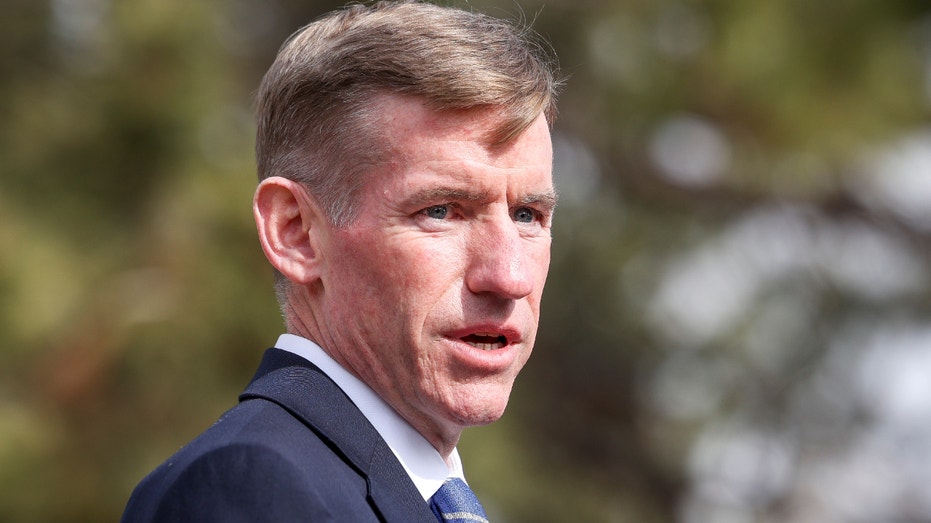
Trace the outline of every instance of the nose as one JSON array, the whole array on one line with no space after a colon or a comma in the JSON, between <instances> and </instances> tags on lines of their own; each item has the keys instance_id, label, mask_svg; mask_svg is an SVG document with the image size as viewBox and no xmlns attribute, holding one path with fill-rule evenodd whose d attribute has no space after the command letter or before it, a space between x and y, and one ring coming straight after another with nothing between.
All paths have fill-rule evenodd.
<instances>
[{"instance_id":1,"label":"nose","mask_svg":"<svg viewBox=\"0 0 931 523\"><path fill-rule=\"evenodd\" d=\"M526 297L534 290L534 274L532 257L525 239L521 238L515 223L509 219L489 223L475 231L475 235L470 243L470 262L465 276L468 289L474 294L491 294L505 299L516 300Z\"/></svg>"}]
</instances>

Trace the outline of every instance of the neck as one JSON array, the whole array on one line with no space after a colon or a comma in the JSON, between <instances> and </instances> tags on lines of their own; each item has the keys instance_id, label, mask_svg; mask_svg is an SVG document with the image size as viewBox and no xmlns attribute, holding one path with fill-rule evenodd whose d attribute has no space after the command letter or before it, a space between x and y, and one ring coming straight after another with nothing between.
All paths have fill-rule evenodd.
<instances>
[{"instance_id":1,"label":"neck","mask_svg":"<svg viewBox=\"0 0 931 523\"><path fill-rule=\"evenodd\" d=\"M293 292L285 307L285 315L287 332L312 341L316 344L344 369L373 390L412 427L426 439L437 451L447 465L452 468L453 464L451 456L459 441L463 427L450 423L442 424L411 407L398 394L392 384L372 382L356 369L346 357L333 347L333 340L327 339L327 333L321 329L311 306L312 297L304 289L304 292Z\"/></svg>"}]
</instances>

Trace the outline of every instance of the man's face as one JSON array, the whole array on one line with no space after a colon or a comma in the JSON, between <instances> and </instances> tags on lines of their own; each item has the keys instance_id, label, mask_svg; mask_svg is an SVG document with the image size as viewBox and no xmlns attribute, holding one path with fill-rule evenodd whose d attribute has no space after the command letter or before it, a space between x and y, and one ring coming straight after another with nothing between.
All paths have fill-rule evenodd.
<instances>
[{"instance_id":1,"label":"man's face","mask_svg":"<svg viewBox=\"0 0 931 523\"><path fill-rule=\"evenodd\" d=\"M384 122L391 160L374 167L359 198L357 218L350 226L327 230L322 254L323 318L318 320L323 346L377 392L433 443L457 437L463 427L493 422L503 414L514 379L530 355L537 329L541 296L550 260L550 227L555 198L551 175L552 151L548 127L542 116L518 138L503 146L488 146L487 135L497 121L494 112L483 110L436 113L410 98L390 97L387 102Z\"/></svg>"}]
</instances>

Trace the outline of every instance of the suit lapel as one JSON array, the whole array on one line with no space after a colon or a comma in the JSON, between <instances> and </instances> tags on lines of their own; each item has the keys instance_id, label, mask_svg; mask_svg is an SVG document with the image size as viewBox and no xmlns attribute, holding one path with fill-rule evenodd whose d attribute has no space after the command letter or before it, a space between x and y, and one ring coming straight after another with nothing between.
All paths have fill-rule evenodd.
<instances>
[{"instance_id":1,"label":"suit lapel","mask_svg":"<svg viewBox=\"0 0 931 523\"><path fill-rule=\"evenodd\" d=\"M393 453L375 429L337 385L318 368L304 359L289 352L276 349L268 349L251 383L240 396L240 402L257 397L277 403L313 430L352 468L367 479L369 500L385 521L435 521L434 515Z\"/></svg>"}]
</instances>

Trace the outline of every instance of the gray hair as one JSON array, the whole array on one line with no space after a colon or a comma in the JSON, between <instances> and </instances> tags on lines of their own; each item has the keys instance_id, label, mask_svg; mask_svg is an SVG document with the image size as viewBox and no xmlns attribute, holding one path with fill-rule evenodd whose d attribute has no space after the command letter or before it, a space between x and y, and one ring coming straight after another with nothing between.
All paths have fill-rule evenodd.
<instances>
[{"instance_id":1,"label":"gray hair","mask_svg":"<svg viewBox=\"0 0 931 523\"><path fill-rule=\"evenodd\" d=\"M409 95L422 100L426 106L437 111L492 107L501 115L499 128L493 130L492 143L505 143L523 132L542 112L551 126L556 114L556 98L559 85L554 58L540 39L528 28L482 14L415 1L382 2L368 6L352 5L326 15L296 32L286 41L261 84L257 99L257 129L256 152L259 180L278 175L302 183L317 200L330 223L340 228L355 220L355 199L363 183L366 169L382 160L388 151L378 126L378 101L383 94Z\"/></svg>"}]
</instances>

